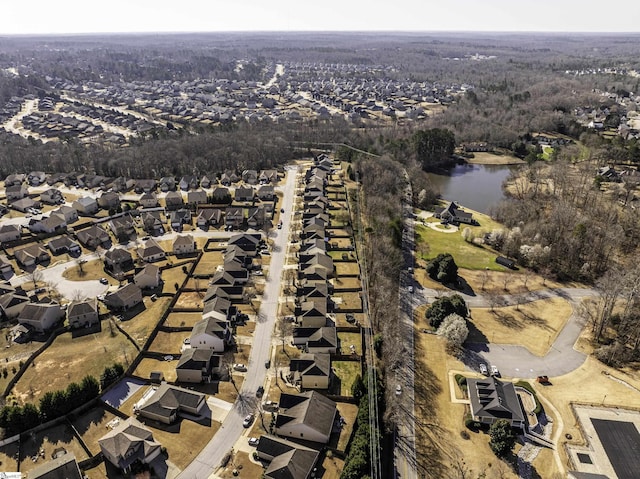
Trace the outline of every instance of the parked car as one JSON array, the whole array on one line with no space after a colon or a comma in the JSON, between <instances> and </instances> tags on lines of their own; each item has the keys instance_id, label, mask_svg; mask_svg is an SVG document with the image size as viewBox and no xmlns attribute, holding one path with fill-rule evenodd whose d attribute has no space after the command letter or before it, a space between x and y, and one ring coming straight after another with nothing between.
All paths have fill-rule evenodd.
<instances>
[{"instance_id":1,"label":"parked car","mask_svg":"<svg viewBox=\"0 0 640 479\"><path fill-rule=\"evenodd\" d=\"M99 282L104 285L105 285L109 284L108 279L104 277L100 278Z\"/></svg>"},{"instance_id":2,"label":"parked car","mask_svg":"<svg viewBox=\"0 0 640 479\"><path fill-rule=\"evenodd\" d=\"M248 442L250 446L254 447L258 446L259 442L259 438L255 438L251 437L253 438L249 438Z\"/></svg>"},{"instance_id":3,"label":"parked car","mask_svg":"<svg viewBox=\"0 0 640 479\"><path fill-rule=\"evenodd\" d=\"M263 396L264 392L264 388L263 386L259 386L256 392L256 397L261 398Z\"/></svg>"},{"instance_id":4,"label":"parked car","mask_svg":"<svg viewBox=\"0 0 640 479\"><path fill-rule=\"evenodd\" d=\"M263 402L262 406L264 410L269 411L277 411L278 409L278 403L274 401L269 400L264 402Z\"/></svg>"},{"instance_id":5,"label":"parked car","mask_svg":"<svg viewBox=\"0 0 640 479\"><path fill-rule=\"evenodd\" d=\"M500 373L496 365L491 365L491 375L495 377L500 377Z\"/></svg>"},{"instance_id":6,"label":"parked car","mask_svg":"<svg viewBox=\"0 0 640 479\"><path fill-rule=\"evenodd\" d=\"M173 361L174 359L175 358L171 355L165 355L163 359L166 361Z\"/></svg>"},{"instance_id":7,"label":"parked car","mask_svg":"<svg viewBox=\"0 0 640 479\"><path fill-rule=\"evenodd\" d=\"M414 293L414 288L413 286L409 286L408 288L408 292L410 293Z\"/></svg>"},{"instance_id":8,"label":"parked car","mask_svg":"<svg viewBox=\"0 0 640 479\"><path fill-rule=\"evenodd\" d=\"M395 393L398 397L399 396L402 394L402 388L400 384L399 384L396 386Z\"/></svg>"},{"instance_id":9,"label":"parked car","mask_svg":"<svg viewBox=\"0 0 640 479\"><path fill-rule=\"evenodd\" d=\"M247 370L247 369L246 365L239 363L235 363L237 364L233 364L233 369L236 371L246 372Z\"/></svg>"},{"instance_id":10,"label":"parked car","mask_svg":"<svg viewBox=\"0 0 640 479\"><path fill-rule=\"evenodd\" d=\"M481 374L486 375L488 374L488 370L486 365L482 363L479 366L479 370Z\"/></svg>"},{"instance_id":11,"label":"parked car","mask_svg":"<svg viewBox=\"0 0 640 479\"><path fill-rule=\"evenodd\" d=\"M190 338L185 338L183 342L186 345L190 345Z\"/></svg>"},{"instance_id":12,"label":"parked car","mask_svg":"<svg viewBox=\"0 0 640 479\"><path fill-rule=\"evenodd\" d=\"M285 210L283 209L285 208L281 208L280 211L282 213L284 213Z\"/></svg>"},{"instance_id":13,"label":"parked car","mask_svg":"<svg viewBox=\"0 0 640 479\"><path fill-rule=\"evenodd\" d=\"M243 423L243 427L247 428L250 427L254 420L254 414L252 413L245 417Z\"/></svg>"}]
</instances>

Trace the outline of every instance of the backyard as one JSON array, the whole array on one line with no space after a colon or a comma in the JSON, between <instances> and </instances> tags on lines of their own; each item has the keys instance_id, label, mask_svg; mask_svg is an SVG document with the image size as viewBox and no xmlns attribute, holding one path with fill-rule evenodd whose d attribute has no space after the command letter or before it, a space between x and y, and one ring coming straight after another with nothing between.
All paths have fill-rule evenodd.
<instances>
[{"instance_id":1,"label":"backyard","mask_svg":"<svg viewBox=\"0 0 640 479\"><path fill-rule=\"evenodd\" d=\"M157 301L153 301L148 297L144 297L145 308L130 319L120 322L119 326L129 334L136 342L138 346L142 347L166 310L172 298L167 297L158 297Z\"/></svg>"},{"instance_id":2,"label":"backyard","mask_svg":"<svg viewBox=\"0 0 640 479\"><path fill-rule=\"evenodd\" d=\"M360 361L332 361L331 365L335 376L333 379L332 390L335 394L345 396L351 396L352 394L351 389L357 375L361 374Z\"/></svg>"},{"instance_id":3,"label":"backyard","mask_svg":"<svg viewBox=\"0 0 640 479\"><path fill-rule=\"evenodd\" d=\"M191 333L190 331L172 332L159 331L151 344L149 348L149 352L157 352L165 354L172 354L179 355L185 339L190 337Z\"/></svg>"}]
</instances>

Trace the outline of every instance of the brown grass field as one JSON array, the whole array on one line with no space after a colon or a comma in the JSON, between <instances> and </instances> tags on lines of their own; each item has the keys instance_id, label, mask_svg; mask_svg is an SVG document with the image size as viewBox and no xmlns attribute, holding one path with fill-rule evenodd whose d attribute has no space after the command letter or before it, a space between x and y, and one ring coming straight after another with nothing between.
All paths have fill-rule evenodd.
<instances>
[{"instance_id":1,"label":"brown grass field","mask_svg":"<svg viewBox=\"0 0 640 479\"><path fill-rule=\"evenodd\" d=\"M250 457L246 452L238 451L233 456L226 467L222 471L219 476L222 479L231 479L237 477L250 479L262 477L264 470L262 466L251 461ZM233 470L237 471L237 474L234 474Z\"/></svg>"},{"instance_id":2,"label":"brown grass field","mask_svg":"<svg viewBox=\"0 0 640 479\"><path fill-rule=\"evenodd\" d=\"M155 301L151 301L149 297L144 298L145 309L137 314L132 318L119 323L120 327L128 333L137 343L141 347L142 347L169 305L171 298L165 297L160 297Z\"/></svg>"},{"instance_id":3,"label":"brown grass field","mask_svg":"<svg viewBox=\"0 0 640 479\"><path fill-rule=\"evenodd\" d=\"M4 471L18 471L18 462L17 460L19 452L19 442L17 441L10 444L5 445L0 448L0 467L2 467Z\"/></svg>"},{"instance_id":4,"label":"brown grass field","mask_svg":"<svg viewBox=\"0 0 640 479\"><path fill-rule=\"evenodd\" d=\"M357 262L339 262L334 265L335 266L336 274L338 277L346 275L351 276L355 276L360 274L359 266Z\"/></svg>"},{"instance_id":5,"label":"brown grass field","mask_svg":"<svg viewBox=\"0 0 640 479\"><path fill-rule=\"evenodd\" d=\"M179 312L173 313L172 311L167 317L164 323L165 326L176 327L192 327L197 322L202 319L202 313L189 313Z\"/></svg>"},{"instance_id":6,"label":"brown grass field","mask_svg":"<svg viewBox=\"0 0 640 479\"><path fill-rule=\"evenodd\" d=\"M353 333L339 332L338 337L340 343L342 354L350 354L350 346L354 344L356 354L360 356L362 355L362 346L361 335L357 333Z\"/></svg>"},{"instance_id":7,"label":"brown grass field","mask_svg":"<svg viewBox=\"0 0 640 479\"><path fill-rule=\"evenodd\" d=\"M175 308L204 308L203 300L205 291L202 291L202 293L190 292L185 292L181 293L176 303Z\"/></svg>"},{"instance_id":8,"label":"brown grass field","mask_svg":"<svg viewBox=\"0 0 640 479\"><path fill-rule=\"evenodd\" d=\"M108 278L110 285L117 285L118 281L109 276L104 270L104 266L102 260L97 259L95 260L88 261L82 265L82 273L79 265L75 263L71 263L71 265L66 268L62 275L66 279L72 281L76 281L97 280L103 277Z\"/></svg>"},{"instance_id":9,"label":"brown grass field","mask_svg":"<svg viewBox=\"0 0 640 479\"><path fill-rule=\"evenodd\" d=\"M199 275L213 275L215 272L217 267L223 264L223 252L219 251L207 251L209 252L204 252L199 262L195 269L194 274Z\"/></svg>"},{"instance_id":10,"label":"brown grass field","mask_svg":"<svg viewBox=\"0 0 640 479\"><path fill-rule=\"evenodd\" d=\"M509 154L499 154L488 152L473 152L474 158L469 158L465 161L470 164L502 165L522 164L525 161L521 159Z\"/></svg>"},{"instance_id":11,"label":"brown grass field","mask_svg":"<svg viewBox=\"0 0 640 479\"><path fill-rule=\"evenodd\" d=\"M568 320L572 313L572 308L569 302L561 298L552 298L523 304L518 307L514 306L497 308L492 312L490 308L472 308L470 333L467 341L484 343L488 342L500 344L517 344L522 345L538 356L546 355L553 342Z\"/></svg>"},{"instance_id":12,"label":"brown grass field","mask_svg":"<svg viewBox=\"0 0 640 479\"><path fill-rule=\"evenodd\" d=\"M63 447L68 453L73 453L78 461L86 460L88 456L73 433L71 427L64 423L57 426L47 429L36 434L28 439L21 442L21 458L20 471L24 473L51 459L53 451L58 448ZM31 458L37 455L40 450L44 450L44 457L40 457L36 463Z\"/></svg>"},{"instance_id":13,"label":"brown grass field","mask_svg":"<svg viewBox=\"0 0 640 479\"><path fill-rule=\"evenodd\" d=\"M143 358L138 365L134 372L135 375L145 379L149 378L152 371L159 371L163 373L166 381L169 382L174 382L177 378L175 368L178 362L177 360L170 361L158 360L150 358ZM130 411L123 411L130 415Z\"/></svg>"},{"instance_id":14,"label":"brown grass field","mask_svg":"<svg viewBox=\"0 0 640 479\"><path fill-rule=\"evenodd\" d=\"M107 322L103 320L101 332L80 337L73 338L71 332L62 334L34 361L33 366L29 368L15 386L13 392L20 402L37 402L42 394L48 391L65 389L72 382L80 382L85 375L91 375L98 379L106 366L110 366L116 362L120 362L126 368L136 356L137 352L131 343L120 333L115 330L113 337Z\"/></svg>"},{"instance_id":15,"label":"brown grass field","mask_svg":"<svg viewBox=\"0 0 640 479\"><path fill-rule=\"evenodd\" d=\"M360 278L348 277L339 278L339 277L332 280L333 284L334 284L334 288L339 289L356 289L354 288L360 289L362 286Z\"/></svg>"},{"instance_id":16,"label":"brown grass field","mask_svg":"<svg viewBox=\"0 0 640 479\"><path fill-rule=\"evenodd\" d=\"M173 354L178 355L180 354L184 339L190 337L191 333L189 331L181 332L169 332L159 331L150 346L148 351L154 352L158 352L166 354Z\"/></svg>"},{"instance_id":17,"label":"brown grass field","mask_svg":"<svg viewBox=\"0 0 640 479\"><path fill-rule=\"evenodd\" d=\"M353 383L357 375L361 373L360 363L353 361L332 361L332 366L337 381L339 381L340 387L340 391L335 393L346 396L350 396L352 395L351 391Z\"/></svg>"},{"instance_id":18,"label":"brown grass field","mask_svg":"<svg viewBox=\"0 0 640 479\"><path fill-rule=\"evenodd\" d=\"M355 292L345 292L343 293L337 293L332 296L336 302L338 310L362 310L362 301L359 293ZM340 299L342 300L340 303Z\"/></svg>"},{"instance_id":19,"label":"brown grass field","mask_svg":"<svg viewBox=\"0 0 640 479\"><path fill-rule=\"evenodd\" d=\"M107 423L116 417L112 413L107 411L102 407L95 407L82 415L72 420L72 423L93 455L100 453L100 448L97 441L108 432Z\"/></svg>"}]
</instances>

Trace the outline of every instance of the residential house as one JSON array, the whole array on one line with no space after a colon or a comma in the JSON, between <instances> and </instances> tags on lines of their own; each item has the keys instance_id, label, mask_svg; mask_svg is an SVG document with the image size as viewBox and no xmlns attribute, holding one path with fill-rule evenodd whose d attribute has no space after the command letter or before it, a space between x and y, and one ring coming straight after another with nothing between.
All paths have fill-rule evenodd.
<instances>
[{"instance_id":1,"label":"residential house","mask_svg":"<svg viewBox=\"0 0 640 479\"><path fill-rule=\"evenodd\" d=\"M0 227L0 243L6 243L18 240L21 238L21 226L14 224L2 224Z\"/></svg>"},{"instance_id":2,"label":"residential house","mask_svg":"<svg viewBox=\"0 0 640 479\"><path fill-rule=\"evenodd\" d=\"M202 315L202 319L206 319L213 318L218 321L225 322L229 320L236 309L229 300L221 297L215 297L205 302Z\"/></svg>"},{"instance_id":3,"label":"residential house","mask_svg":"<svg viewBox=\"0 0 640 479\"><path fill-rule=\"evenodd\" d=\"M258 188L257 194L259 199L263 201L272 201L275 197L275 190L273 186L269 185L265 185Z\"/></svg>"},{"instance_id":4,"label":"residential house","mask_svg":"<svg viewBox=\"0 0 640 479\"><path fill-rule=\"evenodd\" d=\"M50 261L51 257L49 254L40 244L34 243L16 250L14 251L14 255L17 262L24 268L32 267L32 266Z\"/></svg>"},{"instance_id":5,"label":"residential house","mask_svg":"<svg viewBox=\"0 0 640 479\"><path fill-rule=\"evenodd\" d=\"M311 479L315 476L316 466L320 456L320 452L316 450L275 436L267 435L262 435L257 446L256 451L258 458L268 463L263 475L265 479L280 479L284 478L297 479Z\"/></svg>"},{"instance_id":6,"label":"residential house","mask_svg":"<svg viewBox=\"0 0 640 479\"><path fill-rule=\"evenodd\" d=\"M184 225L190 225L192 220L191 211L186 209L179 209L171 212L169 220L171 227L174 231L182 231Z\"/></svg>"},{"instance_id":7,"label":"residential house","mask_svg":"<svg viewBox=\"0 0 640 479\"><path fill-rule=\"evenodd\" d=\"M105 459L122 471L126 473L130 471L132 465L136 463L149 464L161 454L161 445L153 439L152 432L134 418L121 421L119 425L98 440L101 451Z\"/></svg>"},{"instance_id":8,"label":"residential house","mask_svg":"<svg viewBox=\"0 0 640 479\"><path fill-rule=\"evenodd\" d=\"M240 228L243 224L244 220L244 212L242 207L227 207L225 210L225 225L232 228L236 229Z\"/></svg>"},{"instance_id":9,"label":"residential house","mask_svg":"<svg viewBox=\"0 0 640 479\"><path fill-rule=\"evenodd\" d=\"M68 225L78 221L79 218L77 210L75 208L64 205L61 205L59 208L51 212L51 214L56 214L60 215L64 217L67 224Z\"/></svg>"},{"instance_id":10,"label":"residential house","mask_svg":"<svg viewBox=\"0 0 640 479\"><path fill-rule=\"evenodd\" d=\"M500 419L505 419L514 427L521 428L525 426L525 415L523 411L513 383L501 381L493 377L479 379L467 378L467 387L471 408L471 413L474 420L481 423L490 425Z\"/></svg>"},{"instance_id":11,"label":"residential house","mask_svg":"<svg viewBox=\"0 0 640 479\"><path fill-rule=\"evenodd\" d=\"M247 184L253 185L257 184L258 180L258 174L256 170L244 170L242 173L242 180Z\"/></svg>"},{"instance_id":12,"label":"residential house","mask_svg":"<svg viewBox=\"0 0 640 479\"><path fill-rule=\"evenodd\" d=\"M240 179L240 178L235 172L231 171L226 171L221 175L220 182L223 186L229 186L232 184L237 183Z\"/></svg>"},{"instance_id":13,"label":"residential house","mask_svg":"<svg viewBox=\"0 0 640 479\"><path fill-rule=\"evenodd\" d=\"M50 302L46 303L30 303L24 306L24 307L17 317L19 323L40 333L50 330L62 318L63 313L59 304L55 302Z\"/></svg>"},{"instance_id":14,"label":"residential house","mask_svg":"<svg viewBox=\"0 0 640 479\"><path fill-rule=\"evenodd\" d=\"M229 204L232 202L232 198L229 189L224 187L218 187L212 190L212 202L215 204Z\"/></svg>"},{"instance_id":15,"label":"residential house","mask_svg":"<svg viewBox=\"0 0 640 479\"><path fill-rule=\"evenodd\" d=\"M5 191L6 197L9 202L13 202L14 201L19 200L28 196L28 190L25 186L21 185L16 185L12 186L8 186Z\"/></svg>"},{"instance_id":16,"label":"residential house","mask_svg":"<svg viewBox=\"0 0 640 479\"><path fill-rule=\"evenodd\" d=\"M297 346L301 346L309 353L325 353L336 354L338 346L337 332L335 326L312 328L299 327L294 329L293 334L293 344Z\"/></svg>"},{"instance_id":17,"label":"residential house","mask_svg":"<svg viewBox=\"0 0 640 479\"><path fill-rule=\"evenodd\" d=\"M152 192L148 193L145 193L141 196L139 201L140 205L144 208L152 208L157 207L159 203L158 202L157 196Z\"/></svg>"},{"instance_id":18,"label":"residential house","mask_svg":"<svg viewBox=\"0 0 640 479\"><path fill-rule=\"evenodd\" d=\"M134 268L134 264L132 256L130 252L123 248L116 247L106 252L104 258L105 270L106 270L112 273L120 273L128 271Z\"/></svg>"},{"instance_id":19,"label":"residential house","mask_svg":"<svg viewBox=\"0 0 640 479\"><path fill-rule=\"evenodd\" d=\"M206 395L195 391L163 383L156 389L154 394L139 408L135 410L140 416L167 424L175 422L181 412L191 415L199 416L206 403Z\"/></svg>"},{"instance_id":20,"label":"residential house","mask_svg":"<svg viewBox=\"0 0 640 479\"><path fill-rule=\"evenodd\" d=\"M261 228L265 223L265 211L263 206L259 206L257 207L252 207L246 208L247 215L246 220L248 228Z\"/></svg>"},{"instance_id":21,"label":"residential house","mask_svg":"<svg viewBox=\"0 0 640 479\"><path fill-rule=\"evenodd\" d=\"M145 232L150 235L154 236L158 236L164 234L165 230L164 225L160 217L160 212L156 211L151 212L146 212L141 215L142 226Z\"/></svg>"},{"instance_id":22,"label":"residential house","mask_svg":"<svg viewBox=\"0 0 640 479\"><path fill-rule=\"evenodd\" d=\"M126 243L136 238L137 234L136 233L134 221L130 214L125 214L121 216L112 217L108 224L111 231L116 238L121 243Z\"/></svg>"},{"instance_id":23,"label":"residential house","mask_svg":"<svg viewBox=\"0 0 640 479\"><path fill-rule=\"evenodd\" d=\"M331 359L329 354L317 353L319 354L302 354L299 358L290 360L289 373L288 377L291 382L302 387L304 389L328 389L330 384L331 372Z\"/></svg>"},{"instance_id":24,"label":"residential house","mask_svg":"<svg viewBox=\"0 0 640 479\"><path fill-rule=\"evenodd\" d=\"M331 277L334 272L334 267L333 260L330 256L325 253L316 253L311 255L303 254L299 254L299 269L304 270L312 266L319 266L323 268L327 271L327 276Z\"/></svg>"},{"instance_id":25,"label":"residential house","mask_svg":"<svg viewBox=\"0 0 640 479\"><path fill-rule=\"evenodd\" d=\"M151 262L160 261L166 258L166 254L165 252L155 239L151 238L145 242L143 246L137 249L137 253L140 259L146 262Z\"/></svg>"},{"instance_id":26,"label":"residential house","mask_svg":"<svg viewBox=\"0 0 640 479\"><path fill-rule=\"evenodd\" d=\"M139 194L144 193L148 193L156 190L157 184L155 179L139 179L135 181L134 191Z\"/></svg>"},{"instance_id":27,"label":"residential house","mask_svg":"<svg viewBox=\"0 0 640 479\"><path fill-rule=\"evenodd\" d=\"M172 249L174 255L178 255L193 254L196 250L196 245L193 236L189 234L185 235L178 235L174 241Z\"/></svg>"},{"instance_id":28,"label":"residential house","mask_svg":"<svg viewBox=\"0 0 640 479\"><path fill-rule=\"evenodd\" d=\"M14 271L12 264L9 261L6 255L4 255L0 254L0 275L6 277L12 275Z\"/></svg>"},{"instance_id":29,"label":"residential house","mask_svg":"<svg viewBox=\"0 0 640 479\"><path fill-rule=\"evenodd\" d=\"M93 297L81 300L73 301L68 305L66 313L67 319L69 326L73 328L88 327L100 322L97 298Z\"/></svg>"},{"instance_id":30,"label":"residential house","mask_svg":"<svg viewBox=\"0 0 640 479\"><path fill-rule=\"evenodd\" d=\"M261 185L274 184L278 182L278 174L276 169L272 169L270 170L262 170L259 175L258 180Z\"/></svg>"},{"instance_id":31,"label":"residential house","mask_svg":"<svg viewBox=\"0 0 640 479\"><path fill-rule=\"evenodd\" d=\"M81 249L78 243L74 241L70 238L65 235L60 237L50 240L47 245L52 254L57 255L63 254L67 253L73 255L78 255L81 253Z\"/></svg>"},{"instance_id":32,"label":"residential house","mask_svg":"<svg viewBox=\"0 0 640 479\"><path fill-rule=\"evenodd\" d=\"M61 192L56 188L51 188L41 193L40 198L40 202L51 205L61 204L64 203L64 198Z\"/></svg>"},{"instance_id":33,"label":"residential house","mask_svg":"<svg viewBox=\"0 0 640 479\"><path fill-rule=\"evenodd\" d=\"M33 233L44 233L48 234L59 233L63 233L66 229L67 224L62 215L52 214L50 216L39 219L30 219L28 226L28 229Z\"/></svg>"},{"instance_id":34,"label":"residential house","mask_svg":"<svg viewBox=\"0 0 640 479\"><path fill-rule=\"evenodd\" d=\"M239 187L235 189L234 199L238 202L249 202L254 200L255 190L251 187Z\"/></svg>"},{"instance_id":35,"label":"residential house","mask_svg":"<svg viewBox=\"0 0 640 479\"><path fill-rule=\"evenodd\" d=\"M249 278L249 272L244 262L237 258L225 260L223 267L224 274L232 277L235 282L230 284L244 284L248 282Z\"/></svg>"},{"instance_id":36,"label":"residential house","mask_svg":"<svg viewBox=\"0 0 640 479\"><path fill-rule=\"evenodd\" d=\"M315 391L310 391L296 395L284 393L280 395L279 412L276 417L275 430L276 436L287 437L325 444L329 442L330 437L338 413L336 403Z\"/></svg>"},{"instance_id":37,"label":"residential house","mask_svg":"<svg viewBox=\"0 0 640 479\"><path fill-rule=\"evenodd\" d=\"M81 472L75 456L73 453L65 453L59 456L56 456L50 461L40 464L29 470L26 474L26 479L82 479L85 477Z\"/></svg>"},{"instance_id":38,"label":"residential house","mask_svg":"<svg viewBox=\"0 0 640 479\"><path fill-rule=\"evenodd\" d=\"M222 220L222 213L220 209L214 208L203 208L198 210L198 215L196 221L197 226L202 229L206 229L210 226L216 226L220 224Z\"/></svg>"},{"instance_id":39,"label":"residential house","mask_svg":"<svg viewBox=\"0 0 640 479\"><path fill-rule=\"evenodd\" d=\"M206 191L200 189L197 190L189 191L187 194L187 203L190 205L196 205L207 204L208 198Z\"/></svg>"},{"instance_id":40,"label":"residential house","mask_svg":"<svg viewBox=\"0 0 640 479\"><path fill-rule=\"evenodd\" d=\"M72 202L72 207L76 209L80 215L90 216L98 212L98 203L94 198L90 197L82 197Z\"/></svg>"},{"instance_id":41,"label":"residential house","mask_svg":"<svg viewBox=\"0 0 640 479\"><path fill-rule=\"evenodd\" d=\"M159 267L155 265L151 264L146 264L144 268L139 271L134 277L134 282L139 288L144 289L155 288L159 286L161 282L161 271Z\"/></svg>"},{"instance_id":42,"label":"residential house","mask_svg":"<svg viewBox=\"0 0 640 479\"><path fill-rule=\"evenodd\" d=\"M305 301L300 304L296 309L297 323L303 328L320 328L328 325L327 313L328 297L326 291L326 281L324 287L318 285L313 289L312 293L321 292L326 295L319 297L307 297Z\"/></svg>"},{"instance_id":43,"label":"residential house","mask_svg":"<svg viewBox=\"0 0 640 479\"><path fill-rule=\"evenodd\" d=\"M225 343L230 342L232 338L227 321L221 321L210 317L204 318L196 323L193 328L190 337L190 343L192 348L199 349L208 349L220 353L224 352Z\"/></svg>"},{"instance_id":44,"label":"residential house","mask_svg":"<svg viewBox=\"0 0 640 479\"><path fill-rule=\"evenodd\" d=\"M31 303L30 299L22 288L13 288L12 286L6 287L3 284L0 290L0 310L4 319L13 319L19 316L25 306Z\"/></svg>"},{"instance_id":45,"label":"residential house","mask_svg":"<svg viewBox=\"0 0 640 479\"><path fill-rule=\"evenodd\" d=\"M15 201L9 204L10 207L15 210L24 213L28 211L33 208L37 208L41 205L28 196L23 198Z\"/></svg>"},{"instance_id":46,"label":"residential house","mask_svg":"<svg viewBox=\"0 0 640 479\"><path fill-rule=\"evenodd\" d=\"M187 175L189 176L183 176L179 183L179 186L182 191L187 191L198 188L199 184L199 181L197 177L192 175Z\"/></svg>"},{"instance_id":47,"label":"residential house","mask_svg":"<svg viewBox=\"0 0 640 479\"><path fill-rule=\"evenodd\" d=\"M183 204L183 199L181 193L177 191L169 191L165 197L165 201L166 209L171 211L176 210L182 208Z\"/></svg>"},{"instance_id":48,"label":"residential house","mask_svg":"<svg viewBox=\"0 0 640 479\"><path fill-rule=\"evenodd\" d=\"M127 310L134 307L143 301L141 288L133 283L129 283L115 292L106 295L104 301L104 302L111 310Z\"/></svg>"},{"instance_id":49,"label":"residential house","mask_svg":"<svg viewBox=\"0 0 640 479\"><path fill-rule=\"evenodd\" d=\"M446 207L436 207L435 210L434 217L438 218L446 222L458 225L461 223L476 225L477 221L473 219L472 213L464 212L455 202L450 202Z\"/></svg>"},{"instance_id":50,"label":"residential house","mask_svg":"<svg viewBox=\"0 0 640 479\"><path fill-rule=\"evenodd\" d=\"M257 254L258 247L263 241L261 235L258 233L241 233L232 236L228 242L228 246L236 246L254 258Z\"/></svg>"},{"instance_id":51,"label":"residential house","mask_svg":"<svg viewBox=\"0 0 640 479\"><path fill-rule=\"evenodd\" d=\"M220 359L220 355L214 355L212 350L204 349L187 348L183 352L176 367L177 382L197 383L208 382L213 378L214 371L219 375Z\"/></svg>"},{"instance_id":52,"label":"residential house","mask_svg":"<svg viewBox=\"0 0 640 479\"><path fill-rule=\"evenodd\" d=\"M210 188L216 184L217 184L217 180L215 176L216 175L205 175L201 178L200 182L200 186L203 188Z\"/></svg>"},{"instance_id":53,"label":"residential house","mask_svg":"<svg viewBox=\"0 0 640 479\"><path fill-rule=\"evenodd\" d=\"M26 178L25 174L19 173L21 174L12 174L6 177L4 181L5 188L7 188L11 186L18 186L23 184Z\"/></svg>"},{"instance_id":54,"label":"residential house","mask_svg":"<svg viewBox=\"0 0 640 479\"><path fill-rule=\"evenodd\" d=\"M99 207L106 210L115 209L120 205L120 199L118 193L112 191L104 193L97 199L97 203Z\"/></svg>"},{"instance_id":55,"label":"residential house","mask_svg":"<svg viewBox=\"0 0 640 479\"><path fill-rule=\"evenodd\" d=\"M162 177L159 182L160 190L163 192L175 191L176 189L176 182L175 177Z\"/></svg>"},{"instance_id":56,"label":"residential house","mask_svg":"<svg viewBox=\"0 0 640 479\"><path fill-rule=\"evenodd\" d=\"M124 177L118 177L111 183L111 187L113 191L121 193L127 192L132 190L136 186L136 181L132 179L128 179Z\"/></svg>"}]
</instances>

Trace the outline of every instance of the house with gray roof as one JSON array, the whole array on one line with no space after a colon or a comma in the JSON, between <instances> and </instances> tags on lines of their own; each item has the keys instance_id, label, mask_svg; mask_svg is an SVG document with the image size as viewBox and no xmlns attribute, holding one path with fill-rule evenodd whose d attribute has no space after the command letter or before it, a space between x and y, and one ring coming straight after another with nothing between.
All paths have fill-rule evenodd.
<instances>
[{"instance_id":1,"label":"house with gray roof","mask_svg":"<svg viewBox=\"0 0 640 479\"><path fill-rule=\"evenodd\" d=\"M215 354L212 350L205 349L187 348L183 352L176 366L177 382L199 383L211 381L214 374L219 374L220 360L220 356Z\"/></svg>"},{"instance_id":2,"label":"house with gray roof","mask_svg":"<svg viewBox=\"0 0 640 479\"><path fill-rule=\"evenodd\" d=\"M304 389L328 389L330 384L331 374L331 359L329 354L317 353L319 354L310 354L304 353L298 358L290 360L288 379L294 384L301 386Z\"/></svg>"},{"instance_id":3,"label":"house with gray roof","mask_svg":"<svg viewBox=\"0 0 640 479\"><path fill-rule=\"evenodd\" d=\"M93 297L82 300L72 302L68 305L66 313L67 319L69 326L73 328L87 327L99 323L99 315L97 298Z\"/></svg>"},{"instance_id":4,"label":"house with gray roof","mask_svg":"<svg viewBox=\"0 0 640 479\"><path fill-rule=\"evenodd\" d=\"M336 403L314 390L299 394L292 394L282 393L280 397L280 407L276 418L275 433L281 437L287 437L326 444L328 444L338 412Z\"/></svg>"},{"instance_id":5,"label":"house with gray roof","mask_svg":"<svg viewBox=\"0 0 640 479\"><path fill-rule=\"evenodd\" d=\"M130 252L124 248L117 247L105 252L104 259L105 269L110 272L115 273L121 273L133 269L134 265L132 256Z\"/></svg>"},{"instance_id":6,"label":"house with gray roof","mask_svg":"<svg viewBox=\"0 0 640 479\"><path fill-rule=\"evenodd\" d=\"M137 462L148 464L161 454L161 445L155 441L151 431L134 418L130 418L124 421L121 421L119 425L98 440L101 451L105 459L124 472L129 472L133 464Z\"/></svg>"},{"instance_id":7,"label":"house with gray roof","mask_svg":"<svg viewBox=\"0 0 640 479\"><path fill-rule=\"evenodd\" d=\"M259 458L269 464L264 472L264 479L310 479L318 461L320 453L316 450L275 436L268 435L264 435L260 437L256 452Z\"/></svg>"},{"instance_id":8,"label":"house with gray roof","mask_svg":"<svg viewBox=\"0 0 640 479\"><path fill-rule=\"evenodd\" d=\"M477 221L473 219L472 213L463 211L455 202L450 202L444 207L435 207L434 217L438 218L444 221L457 225L461 223L476 225Z\"/></svg>"},{"instance_id":9,"label":"house with gray roof","mask_svg":"<svg viewBox=\"0 0 640 479\"><path fill-rule=\"evenodd\" d=\"M224 321L212 316L210 316L195 323L190 336L190 343L192 348L199 349L208 349L214 352L224 352L225 344L232 340L231 332L228 327L228 322Z\"/></svg>"},{"instance_id":10,"label":"house with gray roof","mask_svg":"<svg viewBox=\"0 0 640 479\"><path fill-rule=\"evenodd\" d=\"M55 302L50 302L48 303L31 303L26 305L18 315L18 323L28 327L38 332L44 332L50 330L62 318L63 313L59 304Z\"/></svg>"},{"instance_id":11,"label":"house with gray roof","mask_svg":"<svg viewBox=\"0 0 640 479\"><path fill-rule=\"evenodd\" d=\"M97 248L98 246L107 247L111 242L111 238L105 229L98 225L91 225L91 226L76 232L76 237L85 247L93 249Z\"/></svg>"},{"instance_id":12,"label":"house with gray roof","mask_svg":"<svg viewBox=\"0 0 640 479\"><path fill-rule=\"evenodd\" d=\"M83 479L83 475L80 470L75 455L72 453L66 453L58 457L56 457L52 460L38 465L26 473L26 479Z\"/></svg>"},{"instance_id":13,"label":"house with gray roof","mask_svg":"<svg viewBox=\"0 0 640 479\"><path fill-rule=\"evenodd\" d=\"M143 301L141 288L133 283L128 283L128 284L116 291L105 296L104 302L110 309L119 311L126 310L134 307Z\"/></svg>"},{"instance_id":14,"label":"house with gray roof","mask_svg":"<svg viewBox=\"0 0 640 479\"><path fill-rule=\"evenodd\" d=\"M491 424L500 419L504 419L510 422L511 426L521 428L525 426L525 416L513 383L505 382L499 380L494 377L478 379L468 378L467 380L468 394L470 399L472 416L474 420L484 424Z\"/></svg>"},{"instance_id":15,"label":"house with gray roof","mask_svg":"<svg viewBox=\"0 0 640 479\"><path fill-rule=\"evenodd\" d=\"M161 271L159 267L153 264L149 263L134 276L134 283L142 289L155 288L159 286L161 282Z\"/></svg>"},{"instance_id":16,"label":"house with gray roof","mask_svg":"<svg viewBox=\"0 0 640 479\"><path fill-rule=\"evenodd\" d=\"M156 389L154 394L138 409L133 411L143 417L161 422L165 424L170 424L176 421L180 413L183 412L193 415L198 416L203 408L206 404L206 395L195 391L163 383Z\"/></svg>"},{"instance_id":17,"label":"house with gray roof","mask_svg":"<svg viewBox=\"0 0 640 479\"><path fill-rule=\"evenodd\" d=\"M97 212L99 208L96 199L89 197L81 197L76 200L72 203L72 207L77 210L79 214L87 216L93 215Z\"/></svg>"}]
</instances>

